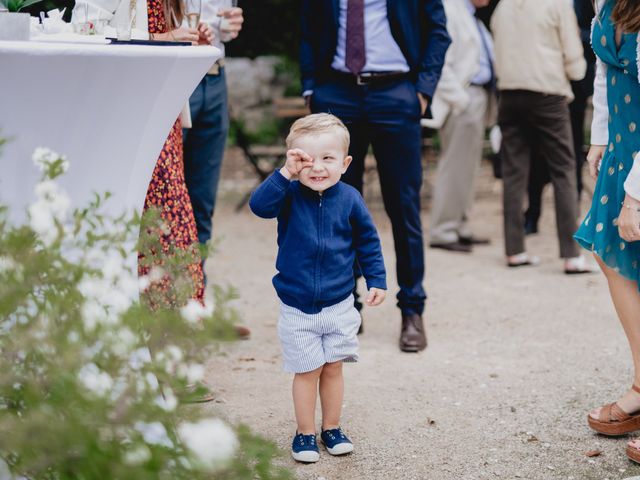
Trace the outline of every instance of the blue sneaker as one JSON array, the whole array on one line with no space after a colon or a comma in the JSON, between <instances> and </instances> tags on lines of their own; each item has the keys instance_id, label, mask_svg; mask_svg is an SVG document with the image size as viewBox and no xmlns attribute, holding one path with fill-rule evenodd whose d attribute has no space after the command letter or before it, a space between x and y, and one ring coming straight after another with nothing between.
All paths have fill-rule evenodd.
<instances>
[{"instance_id":1,"label":"blue sneaker","mask_svg":"<svg viewBox=\"0 0 640 480\"><path fill-rule=\"evenodd\" d=\"M296 433L292 442L292 455L295 460L300 462L309 463L317 462L320 456L315 434L305 435Z\"/></svg>"},{"instance_id":2,"label":"blue sneaker","mask_svg":"<svg viewBox=\"0 0 640 480\"><path fill-rule=\"evenodd\" d=\"M340 427L335 429L325 430L321 432L321 439L330 455L343 455L352 452L354 448L353 444L343 432Z\"/></svg>"}]
</instances>

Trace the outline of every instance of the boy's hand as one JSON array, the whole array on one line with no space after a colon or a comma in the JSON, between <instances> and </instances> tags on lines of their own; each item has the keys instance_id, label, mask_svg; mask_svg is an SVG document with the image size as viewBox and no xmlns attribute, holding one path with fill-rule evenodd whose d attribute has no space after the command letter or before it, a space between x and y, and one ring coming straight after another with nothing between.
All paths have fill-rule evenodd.
<instances>
[{"instance_id":1,"label":"boy's hand","mask_svg":"<svg viewBox=\"0 0 640 480\"><path fill-rule=\"evenodd\" d=\"M287 151L286 156L286 162L280 171L288 179L296 178L303 169L313 166L313 158L301 149L292 149Z\"/></svg>"},{"instance_id":2,"label":"boy's hand","mask_svg":"<svg viewBox=\"0 0 640 480\"><path fill-rule=\"evenodd\" d=\"M371 288L366 299L366 304L370 306L377 306L381 304L384 300L386 296L386 291L378 288Z\"/></svg>"}]
</instances>

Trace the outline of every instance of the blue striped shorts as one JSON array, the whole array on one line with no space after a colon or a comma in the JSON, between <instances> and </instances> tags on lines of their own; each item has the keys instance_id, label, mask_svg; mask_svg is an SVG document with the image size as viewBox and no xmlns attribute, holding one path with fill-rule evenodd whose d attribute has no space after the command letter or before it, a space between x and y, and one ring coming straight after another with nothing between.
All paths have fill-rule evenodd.
<instances>
[{"instance_id":1,"label":"blue striped shorts","mask_svg":"<svg viewBox=\"0 0 640 480\"><path fill-rule=\"evenodd\" d=\"M328 363L340 361L353 362L358 361L358 343L357 334L361 320L360 314L354 307L354 298L350 296L337 304L323 308L318 314L307 314L295 308L281 302L278 330L283 352L283 369L288 372L301 373L312 371Z\"/></svg>"}]
</instances>

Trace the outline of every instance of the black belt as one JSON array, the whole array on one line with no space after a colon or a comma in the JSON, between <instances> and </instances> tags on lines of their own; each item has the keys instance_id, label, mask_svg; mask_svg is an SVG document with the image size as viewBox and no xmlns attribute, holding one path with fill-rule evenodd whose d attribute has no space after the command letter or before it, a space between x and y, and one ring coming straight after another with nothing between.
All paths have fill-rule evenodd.
<instances>
[{"instance_id":1,"label":"black belt","mask_svg":"<svg viewBox=\"0 0 640 480\"><path fill-rule=\"evenodd\" d=\"M410 72L393 71L389 72L363 72L356 74L331 70L328 76L329 79L345 80L356 84L357 85L377 85L377 84L410 79L412 76Z\"/></svg>"}]
</instances>

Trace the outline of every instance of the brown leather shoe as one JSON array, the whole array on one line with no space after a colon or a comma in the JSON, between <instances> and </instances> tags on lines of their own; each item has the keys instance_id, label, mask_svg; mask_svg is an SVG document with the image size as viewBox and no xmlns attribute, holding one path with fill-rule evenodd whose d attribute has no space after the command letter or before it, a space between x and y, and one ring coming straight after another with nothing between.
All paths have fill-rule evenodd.
<instances>
[{"instance_id":1,"label":"brown leather shoe","mask_svg":"<svg viewBox=\"0 0 640 480\"><path fill-rule=\"evenodd\" d=\"M402 315L402 328L400 338L400 349L405 352L418 352L425 349L427 345L426 335L422 317L417 314L413 314L409 315Z\"/></svg>"}]
</instances>

